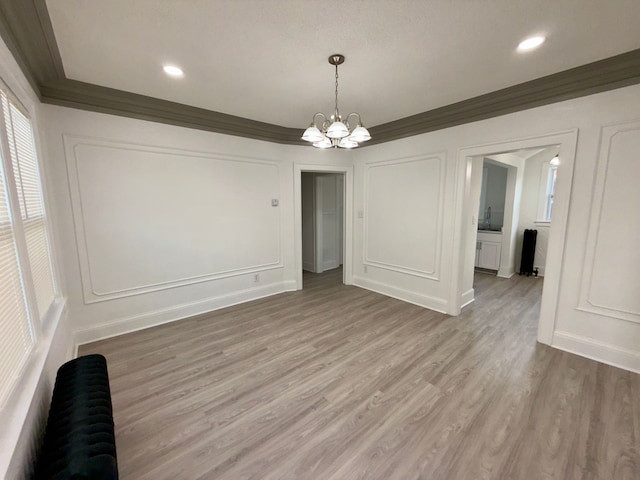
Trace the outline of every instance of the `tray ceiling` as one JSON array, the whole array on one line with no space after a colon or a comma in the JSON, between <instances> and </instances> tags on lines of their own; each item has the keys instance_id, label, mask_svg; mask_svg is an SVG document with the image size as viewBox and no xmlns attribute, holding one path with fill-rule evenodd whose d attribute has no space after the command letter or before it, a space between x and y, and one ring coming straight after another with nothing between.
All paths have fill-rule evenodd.
<instances>
[{"instance_id":1,"label":"tray ceiling","mask_svg":"<svg viewBox=\"0 0 640 480\"><path fill-rule=\"evenodd\" d=\"M316 111L332 112L334 71L326 60L331 53L343 53L347 60L340 68L340 106L342 112L359 111L367 126L379 125L640 48L640 3L636 0L564 0L557 2L546 0L468 0L326 1L319 3L300 0L151 0L91 2L84 0L50 0L46 2L66 78L286 127L304 129ZM525 54L514 51L519 41L533 34L546 34L547 42L538 50ZM160 69L165 62L181 66L186 74L181 80L167 77Z\"/></svg>"}]
</instances>

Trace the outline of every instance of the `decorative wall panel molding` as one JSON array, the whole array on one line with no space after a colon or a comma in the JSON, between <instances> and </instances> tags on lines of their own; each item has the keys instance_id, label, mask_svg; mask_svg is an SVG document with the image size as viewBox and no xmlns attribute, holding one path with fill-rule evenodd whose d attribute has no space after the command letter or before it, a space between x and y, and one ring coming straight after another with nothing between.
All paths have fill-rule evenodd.
<instances>
[{"instance_id":1,"label":"decorative wall panel molding","mask_svg":"<svg viewBox=\"0 0 640 480\"><path fill-rule=\"evenodd\" d=\"M592 338L574 334L569 332L555 331L552 346L559 349L614 366L640 374L640 354L636 351L623 348L608 343L597 341Z\"/></svg>"},{"instance_id":2,"label":"decorative wall panel molding","mask_svg":"<svg viewBox=\"0 0 640 480\"><path fill-rule=\"evenodd\" d=\"M300 135L304 126L299 129L270 124L82 82L66 78L45 0L0 0L0 35L11 51L23 72L43 102L111 114L285 144L301 145ZM373 139L365 145L372 145L524 110L535 107L640 83L640 48L619 55L533 80L370 128Z\"/></svg>"},{"instance_id":3,"label":"decorative wall panel molding","mask_svg":"<svg viewBox=\"0 0 640 480\"><path fill-rule=\"evenodd\" d=\"M441 257L441 238L444 204L445 152L432 155L365 164L365 194L367 207L364 222L364 264L434 280L439 280Z\"/></svg>"},{"instance_id":4,"label":"decorative wall panel molding","mask_svg":"<svg viewBox=\"0 0 640 480\"><path fill-rule=\"evenodd\" d=\"M362 288L394 298L445 314L449 312L449 306L446 299L436 297L412 291L382 282L376 281L366 277L355 276L353 280L353 284Z\"/></svg>"},{"instance_id":5,"label":"decorative wall panel molding","mask_svg":"<svg viewBox=\"0 0 640 480\"><path fill-rule=\"evenodd\" d=\"M64 136L66 159L84 297L85 304L282 267L282 244L280 208L271 206L271 200L280 198L280 169L277 163L256 159L170 149L74 136Z\"/></svg>"},{"instance_id":6,"label":"decorative wall panel molding","mask_svg":"<svg viewBox=\"0 0 640 480\"><path fill-rule=\"evenodd\" d=\"M637 159L640 148L640 122L604 127L601 133L601 145L592 195L592 201L586 247L585 268L580 292L579 309L588 312L640 323L640 277L638 273L640 254L637 243L640 236L640 216L636 210L640 202L640 189L637 182L640 177L640 164Z\"/></svg>"},{"instance_id":7,"label":"decorative wall panel molding","mask_svg":"<svg viewBox=\"0 0 640 480\"><path fill-rule=\"evenodd\" d=\"M164 324L225 308L230 306L255 300L280 293L295 290L295 282L284 282L265 285L213 296L164 308L144 312L119 318L86 328L75 329L74 342L74 357L77 356L77 350L78 346Z\"/></svg>"}]
</instances>

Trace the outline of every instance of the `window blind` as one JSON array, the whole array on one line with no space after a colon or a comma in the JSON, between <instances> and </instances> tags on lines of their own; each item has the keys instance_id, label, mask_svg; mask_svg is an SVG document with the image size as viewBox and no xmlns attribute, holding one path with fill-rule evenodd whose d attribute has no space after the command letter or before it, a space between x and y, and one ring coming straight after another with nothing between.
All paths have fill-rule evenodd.
<instances>
[{"instance_id":1,"label":"window blind","mask_svg":"<svg viewBox=\"0 0 640 480\"><path fill-rule=\"evenodd\" d=\"M8 192L4 168L0 168L0 319L0 409L3 406L33 348L33 337L28 316L22 279L18 261L15 237L8 202Z\"/></svg>"},{"instance_id":2,"label":"window blind","mask_svg":"<svg viewBox=\"0 0 640 480\"><path fill-rule=\"evenodd\" d=\"M52 276L51 259L47 235L44 205L40 185L38 165L33 134L30 121L3 92L2 99L7 135L18 196L28 255L40 320L44 317L54 298L54 285Z\"/></svg>"},{"instance_id":3,"label":"window blind","mask_svg":"<svg viewBox=\"0 0 640 480\"><path fill-rule=\"evenodd\" d=\"M42 320L54 300L55 292L51 262L51 255L47 235L45 211L42 194L33 132L30 121L19 105L0 82L0 123L4 125L4 131L0 130L0 326L0 409L2 409L19 379L35 345L34 321Z\"/></svg>"}]
</instances>

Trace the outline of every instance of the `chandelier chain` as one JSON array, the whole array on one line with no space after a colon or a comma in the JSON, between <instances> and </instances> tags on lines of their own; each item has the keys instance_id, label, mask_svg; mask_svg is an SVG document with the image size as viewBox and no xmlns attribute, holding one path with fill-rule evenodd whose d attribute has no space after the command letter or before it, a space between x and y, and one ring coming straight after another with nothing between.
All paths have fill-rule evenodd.
<instances>
[{"instance_id":1,"label":"chandelier chain","mask_svg":"<svg viewBox=\"0 0 640 480\"><path fill-rule=\"evenodd\" d=\"M339 76L338 75L338 65L336 65L335 68L336 69L335 76L335 116L336 122L339 118L338 103L338 80Z\"/></svg>"}]
</instances>

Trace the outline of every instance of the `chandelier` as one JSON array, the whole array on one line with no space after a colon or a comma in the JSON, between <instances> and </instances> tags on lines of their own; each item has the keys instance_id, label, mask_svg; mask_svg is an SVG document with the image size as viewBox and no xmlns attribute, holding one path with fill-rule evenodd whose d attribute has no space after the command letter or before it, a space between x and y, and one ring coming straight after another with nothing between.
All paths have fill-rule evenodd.
<instances>
[{"instance_id":1,"label":"chandelier","mask_svg":"<svg viewBox=\"0 0 640 480\"><path fill-rule=\"evenodd\" d=\"M329 63L335 66L335 113L328 118L321 112L315 114L310 125L305 131L301 138L306 141L311 142L314 147L321 148L353 148L358 146L362 142L368 141L371 137L368 131L362 124L361 119L359 114L355 112L351 113L343 120L339 113L338 104L338 66L344 62L345 58L342 54L333 54L328 59ZM351 117L357 117L357 123L350 123ZM322 123L317 123L316 118L322 117Z\"/></svg>"}]
</instances>

